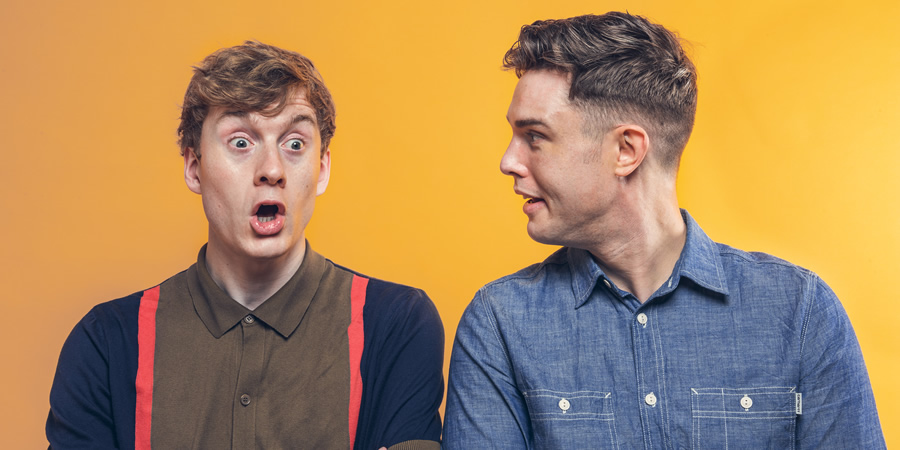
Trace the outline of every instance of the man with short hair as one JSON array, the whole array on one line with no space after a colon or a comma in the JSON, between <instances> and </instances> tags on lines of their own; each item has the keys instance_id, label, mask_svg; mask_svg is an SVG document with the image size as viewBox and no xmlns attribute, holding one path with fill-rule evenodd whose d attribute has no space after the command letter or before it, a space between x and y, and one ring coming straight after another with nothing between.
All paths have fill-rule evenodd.
<instances>
[{"instance_id":1,"label":"man with short hair","mask_svg":"<svg viewBox=\"0 0 900 450\"><path fill-rule=\"evenodd\" d=\"M304 236L317 197L326 191L331 167L329 143L335 131L335 110L331 95L311 62L301 55L254 41L212 53L198 66L187 90L178 131L188 189L200 195L209 224L209 242L200 250L197 263L155 287L94 307L71 333L62 350L50 397L47 436L52 448L244 448L439 448L441 425L438 410L442 399L443 327L434 305L421 290L370 278L332 263L311 249Z\"/></svg>"},{"instance_id":2,"label":"man with short hair","mask_svg":"<svg viewBox=\"0 0 900 450\"><path fill-rule=\"evenodd\" d=\"M502 172L514 179L514 191L525 198L528 234L537 242L565 246L542 262L483 286L463 314L452 351L444 435L444 448L881 448L885 446L862 354L846 314L830 288L812 272L766 254L744 252L712 241L676 200L676 176L680 158L692 129L697 100L696 71L673 33L636 15L614 12L526 25L503 62L520 77L507 114L514 135L500 163Z\"/></svg>"}]
</instances>

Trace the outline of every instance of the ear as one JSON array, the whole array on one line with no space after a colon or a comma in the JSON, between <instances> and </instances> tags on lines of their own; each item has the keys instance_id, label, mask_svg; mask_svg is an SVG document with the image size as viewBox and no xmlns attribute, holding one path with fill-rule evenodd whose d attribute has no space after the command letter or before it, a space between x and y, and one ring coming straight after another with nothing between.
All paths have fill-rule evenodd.
<instances>
[{"instance_id":1,"label":"ear","mask_svg":"<svg viewBox=\"0 0 900 450\"><path fill-rule=\"evenodd\" d=\"M624 125L615 130L619 151L617 155L615 171L615 175L619 177L626 177L632 174L642 163L647 154L649 147L649 137L646 131L642 127L635 125Z\"/></svg>"},{"instance_id":2,"label":"ear","mask_svg":"<svg viewBox=\"0 0 900 450\"><path fill-rule=\"evenodd\" d=\"M184 152L184 171L185 181L189 189L196 194L202 194L201 190L200 169L200 160L195 153L192 147L188 147Z\"/></svg>"},{"instance_id":3,"label":"ear","mask_svg":"<svg viewBox=\"0 0 900 450\"><path fill-rule=\"evenodd\" d=\"M320 170L317 185L317 196L321 195L325 192L329 182L330 176L331 159L330 158L330 148L327 148L320 158Z\"/></svg>"}]
</instances>

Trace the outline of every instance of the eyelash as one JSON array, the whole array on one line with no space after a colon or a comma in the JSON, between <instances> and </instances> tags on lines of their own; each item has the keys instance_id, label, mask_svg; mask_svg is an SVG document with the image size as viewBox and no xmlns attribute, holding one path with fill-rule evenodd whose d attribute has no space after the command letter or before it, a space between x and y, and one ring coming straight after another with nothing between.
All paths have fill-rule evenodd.
<instances>
[{"instance_id":1,"label":"eyelash","mask_svg":"<svg viewBox=\"0 0 900 450\"><path fill-rule=\"evenodd\" d=\"M228 140L228 144L235 148L241 149L242 150L248 148L253 145L253 142L249 139L245 137L241 136L237 136L232 138ZM240 147L235 143L238 141L244 141L247 143L245 147Z\"/></svg>"},{"instance_id":2,"label":"eyelash","mask_svg":"<svg viewBox=\"0 0 900 450\"><path fill-rule=\"evenodd\" d=\"M538 140L543 139L543 136L538 133L532 132L528 132L526 133L528 144L533 144L537 142Z\"/></svg>"},{"instance_id":3,"label":"eyelash","mask_svg":"<svg viewBox=\"0 0 900 450\"><path fill-rule=\"evenodd\" d=\"M243 136L238 136L232 138L227 141L229 145L235 148L243 150L249 148L255 144L248 138ZM297 138L291 138L286 141L284 145L289 149L293 151L303 151L306 147L306 143L303 139ZM290 148L290 143L294 141L299 142L301 148L297 149ZM245 141L246 145L243 147L237 145L237 141Z\"/></svg>"},{"instance_id":4,"label":"eyelash","mask_svg":"<svg viewBox=\"0 0 900 450\"><path fill-rule=\"evenodd\" d=\"M297 138L294 138L287 140L286 144L287 144L289 149L293 151L301 151L305 149L306 147L306 143L303 139ZM290 143L294 141L296 141L300 143L301 147L297 149L290 148Z\"/></svg>"}]
</instances>

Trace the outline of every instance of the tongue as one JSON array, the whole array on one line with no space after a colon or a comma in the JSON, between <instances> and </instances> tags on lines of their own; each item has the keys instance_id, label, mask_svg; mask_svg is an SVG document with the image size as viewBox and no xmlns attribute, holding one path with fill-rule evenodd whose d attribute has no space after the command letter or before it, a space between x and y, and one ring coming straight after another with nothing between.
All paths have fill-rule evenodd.
<instances>
[{"instance_id":1,"label":"tongue","mask_svg":"<svg viewBox=\"0 0 900 450\"><path fill-rule=\"evenodd\" d=\"M277 206L273 205L262 205L258 210L256 215L261 221L266 220L270 220L275 217L278 211Z\"/></svg>"}]
</instances>

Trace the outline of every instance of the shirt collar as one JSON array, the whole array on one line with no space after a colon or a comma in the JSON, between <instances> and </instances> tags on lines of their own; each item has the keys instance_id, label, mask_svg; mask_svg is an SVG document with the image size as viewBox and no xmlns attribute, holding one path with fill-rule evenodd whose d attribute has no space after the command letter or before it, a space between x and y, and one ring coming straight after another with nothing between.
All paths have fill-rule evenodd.
<instances>
[{"instance_id":1,"label":"shirt collar","mask_svg":"<svg viewBox=\"0 0 900 450\"><path fill-rule=\"evenodd\" d=\"M255 310L251 311L233 299L214 282L206 267L206 244L200 250L197 263L188 270L188 286L193 303L199 317L212 335L218 339L245 317L251 314L271 327L286 338L297 328L317 290L325 269L325 258L311 249L306 241L306 252L300 267L287 283Z\"/></svg>"},{"instance_id":2,"label":"shirt collar","mask_svg":"<svg viewBox=\"0 0 900 450\"><path fill-rule=\"evenodd\" d=\"M710 239L685 209L681 210L687 229L687 234L685 246L671 278L674 289L678 282L680 277L685 277L690 279L695 283L707 289L728 296L728 291L724 268L721 262L718 245Z\"/></svg>"},{"instance_id":3,"label":"shirt collar","mask_svg":"<svg viewBox=\"0 0 900 450\"><path fill-rule=\"evenodd\" d=\"M686 227L686 236L685 245L669 279L652 297L658 297L674 290L678 285L682 276L690 279L700 286L727 296L728 290L716 243L709 238L687 211L682 209L681 211ZM572 285L576 308L582 306L589 298L598 282L607 278L588 250L568 248L569 263L572 270Z\"/></svg>"}]
</instances>

